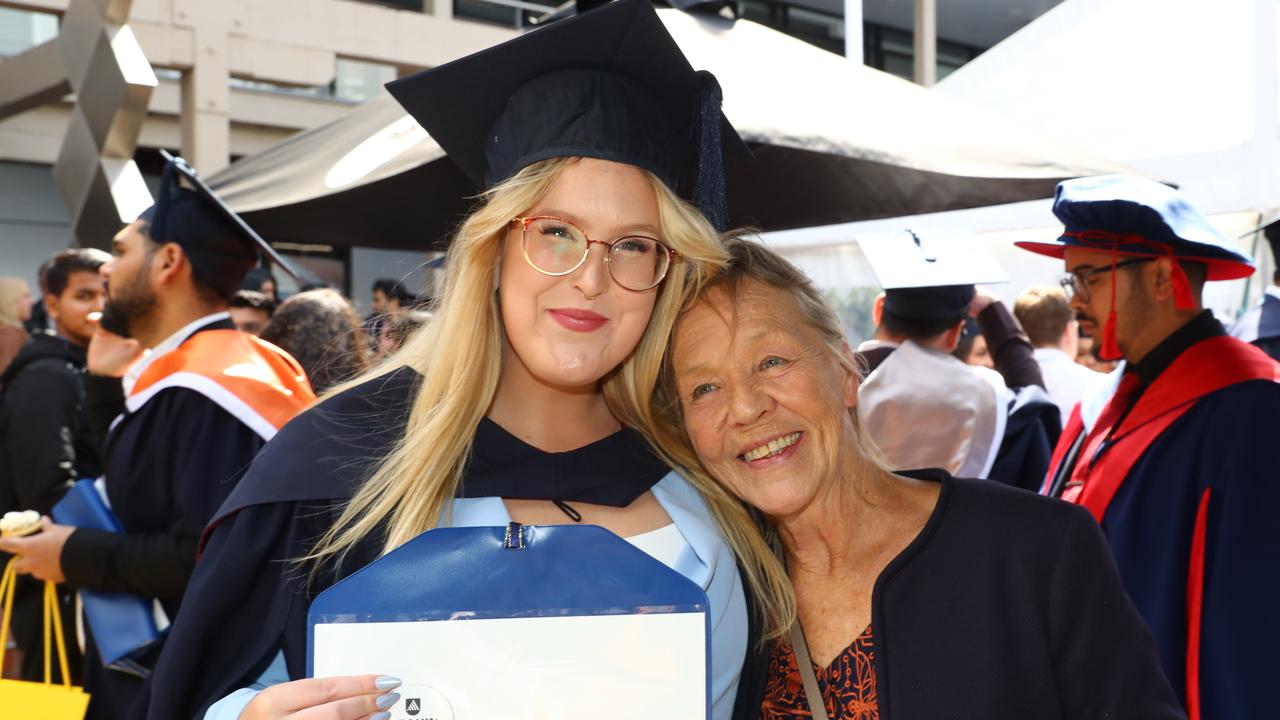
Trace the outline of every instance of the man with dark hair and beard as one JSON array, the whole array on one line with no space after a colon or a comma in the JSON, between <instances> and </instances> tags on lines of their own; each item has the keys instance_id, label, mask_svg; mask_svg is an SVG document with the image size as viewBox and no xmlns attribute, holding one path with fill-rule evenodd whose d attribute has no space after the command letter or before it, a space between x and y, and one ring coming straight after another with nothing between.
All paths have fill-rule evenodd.
<instances>
[{"instance_id":1,"label":"man with dark hair and beard","mask_svg":"<svg viewBox=\"0 0 1280 720\"><path fill-rule=\"evenodd\" d=\"M0 512L32 510L47 515L73 481L101 473L100 450L91 433L85 406L84 376L86 352L94 327L88 316L103 309L107 289L98 269L111 258L99 249L79 248L61 251L42 265L40 285L44 290L43 303L56 331L38 328L0 378L4 391L0 399ZM21 678L33 681L43 679L42 624L44 597L42 584L20 577L15 591L12 628L18 648L23 651ZM74 627L72 591L62 586L57 594L66 627ZM72 645L71 677L79 683L79 654Z\"/></svg>"},{"instance_id":2,"label":"man with dark hair and beard","mask_svg":"<svg viewBox=\"0 0 1280 720\"><path fill-rule=\"evenodd\" d=\"M1280 366L1258 349L1229 336L1200 300L1204 282L1245 277L1255 270L1250 260L1231 245L1176 190L1143 178L1117 175L1066 181L1058 186L1053 212L1066 227L1056 243L1016 243L1027 250L1063 259L1069 275L1062 282L1084 329L1100 339L1102 359L1125 359L1113 394L1088 428L1076 406L1056 449L1044 492L1086 507L1102 525L1128 593L1152 631L1165 672L1193 720L1268 717L1280 702L1280 689L1271 676L1280 629L1274 614L1280 603L1280 545L1275 539L1273 514L1280 506L1280 488L1274 467L1275 413L1280 404ZM1053 605L1071 612L1071 587Z\"/></svg>"},{"instance_id":3,"label":"man with dark hair and beard","mask_svg":"<svg viewBox=\"0 0 1280 720\"><path fill-rule=\"evenodd\" d=\"M283 351L235 329L227 311L230 299L258 257L260 241L196 182L197 191L181 186L178 175L192 173L178 160L169 162L156 204L113 238L113 258L101 269L108 282L108 300L99 327L88 347L87 391L90 408L121 408L104 441L104 498L121 523L123 534L59 525L45 518L39 535L0 540L0 549L18 555L17 571L84 589L124 593L154 599L169 617L174 617L195 564L200 533L261 447L292 417L315 398L299 365ZM113 628L87 625L85 687L92 694L88 718L130 718L130 707L159 650L157 642L135 654L127 665L105 666L94 639Z\"/></svg>"}]
</instances>

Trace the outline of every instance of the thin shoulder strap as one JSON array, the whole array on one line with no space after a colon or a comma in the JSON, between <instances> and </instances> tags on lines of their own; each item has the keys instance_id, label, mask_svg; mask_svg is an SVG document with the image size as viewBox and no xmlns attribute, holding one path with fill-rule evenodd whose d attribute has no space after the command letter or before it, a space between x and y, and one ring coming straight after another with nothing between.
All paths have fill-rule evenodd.
<instances>
[{"instance_id":1,"label":"thin shoulder strap","mask_svg":"<svg viewBox=\"0 0 1280 720\"><path fill-rule=\"evenodd\" d=\"M789 639L805 692L806 700L812 720L829 720L823 696L813 669L813 665L798 615L789 630ZM785 567L785 557L780 539L775 533L771 533L770 544L775 554Z\"/></svg>"},{"instance_id":2,"label":"thin shoulder strap","mask_svg":"<svg viewBox=\"0 0 1280 720\"><path fill-rule=\"evenodd\" d=\"M825 702L813 670L813 665L804 635L798 619L790 628L790 640L804 688L807 702L812 720L830 720L825 707Z\"/></svg>"}]
</instances>

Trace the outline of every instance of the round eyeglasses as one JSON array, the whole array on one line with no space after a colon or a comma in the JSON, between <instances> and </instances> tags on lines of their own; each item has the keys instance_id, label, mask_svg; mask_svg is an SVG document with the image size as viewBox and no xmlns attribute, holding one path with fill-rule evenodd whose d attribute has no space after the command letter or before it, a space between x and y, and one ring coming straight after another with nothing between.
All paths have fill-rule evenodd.
<instances>
[{"instance_id":1,"label":"round eyeglasses","mask_svg":"<svg viewBox=\"0 0 1280 720\"><path fill-rule=\"evenodd\" d=\"M606 247L605 265L614 282L625 289L640 292L652 289L663 281L675 252L656 239L640 235L627 235L608 242L589 239L585 231L570 221L552 216L515 217L512 222L520 224L522 231L522 247L525 260L538 272L551 276L562 276L574 272L586 261L591 244L600 244Z\"/></svg>"},{"instance_id":2,"label":"round eyeglasses","mask_svg":"<svg viewBox=\"0 0 1280 720\"><path fill-rule=\"evenodd\" d=\"M1073 272L1062 278L1059 283L1063 290L1067 301L1071 302L1073 298L1078 296L1081 302L1088 303L1091 299L1091 293L1089 287L1089 279L1095 276L1130 266L1151 261L1156 258L1140 257L1116 263L1114 266L1108 265L1092 269Z\"/></svg>"}]
</instances>

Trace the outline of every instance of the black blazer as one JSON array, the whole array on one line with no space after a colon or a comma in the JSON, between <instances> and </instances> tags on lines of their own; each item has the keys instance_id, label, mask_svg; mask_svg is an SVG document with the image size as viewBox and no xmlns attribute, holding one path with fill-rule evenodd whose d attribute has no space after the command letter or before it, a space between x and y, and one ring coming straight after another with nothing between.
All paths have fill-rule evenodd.
<instances>
[{"instance_id":1,"label":"black blazer","mask_svg":"<svg viewBox=\"0 0 1280 720\"><path fill-rule=\"evenodd\" d=\"M988 481L955 479L937 469L902 474L943 483L936 508L919 536L883 570L873 590L872 613L880 720L1079 720L1101 718L1132 720L1185 718L1184 713L1161 670L1150 635L1124 591L1101 531L1085 509ZM736 718L757 718L766 686L769 648L761 647L748 658L739 689Z\"/></svg>"}]
</instances>

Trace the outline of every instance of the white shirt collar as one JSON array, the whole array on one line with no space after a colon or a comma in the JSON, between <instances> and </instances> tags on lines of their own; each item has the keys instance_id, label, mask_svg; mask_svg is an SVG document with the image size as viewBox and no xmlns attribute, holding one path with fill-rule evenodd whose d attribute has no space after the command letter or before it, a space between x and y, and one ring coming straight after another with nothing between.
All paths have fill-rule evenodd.
<instances>
[{"instance_id":1,"label":"white shirt collar","mask_svg":"<svg viewBox=\"0 0 1280 720\"><path fill-rule=\"evenodd\" d=\"M1033 357L1040 362L1054 362L1058 363L1071 362L1075 362L1066 353L1057 348L1035 348L1033 351Z\"/></svg>"},{"instance_id":2,"label":"white shirt collar","mask_svg":"<svg viewBox=\"0 0 1280 720\"><path fill-rule=\"evenodd\" d=\"M886 340L876 339L872 339L863 342L858 346L857 351L862 352L883 348L895 348L899 347L899 343Z\"/></svg>"},{"instance_id":3,"label":"white shirt collar","mask_svg":"<svg viewBox=\"0 0 1280 720\"><path fill-rule=\"evenodd\" d=\"M1264 294L1280 299L1280 285L1270 284L1265 288Z\"/></svg>"},{"instance_id":4,"label":"white shirt collar","mask_svg":"<svg viewBox=\"0 0 1280 720\"><path fill-rule=\"evenodd\" d=\"M188 324L166 338L154 347L146 352L141 360L132 367L122 380L126 396L131 394L133 388L138 380L145 371L155 360L172 351L178 347L197 331L207 325L224 320L230 320L230 314L226 311L221 311L200 318Z\"/></svg>"}]
</instances>

